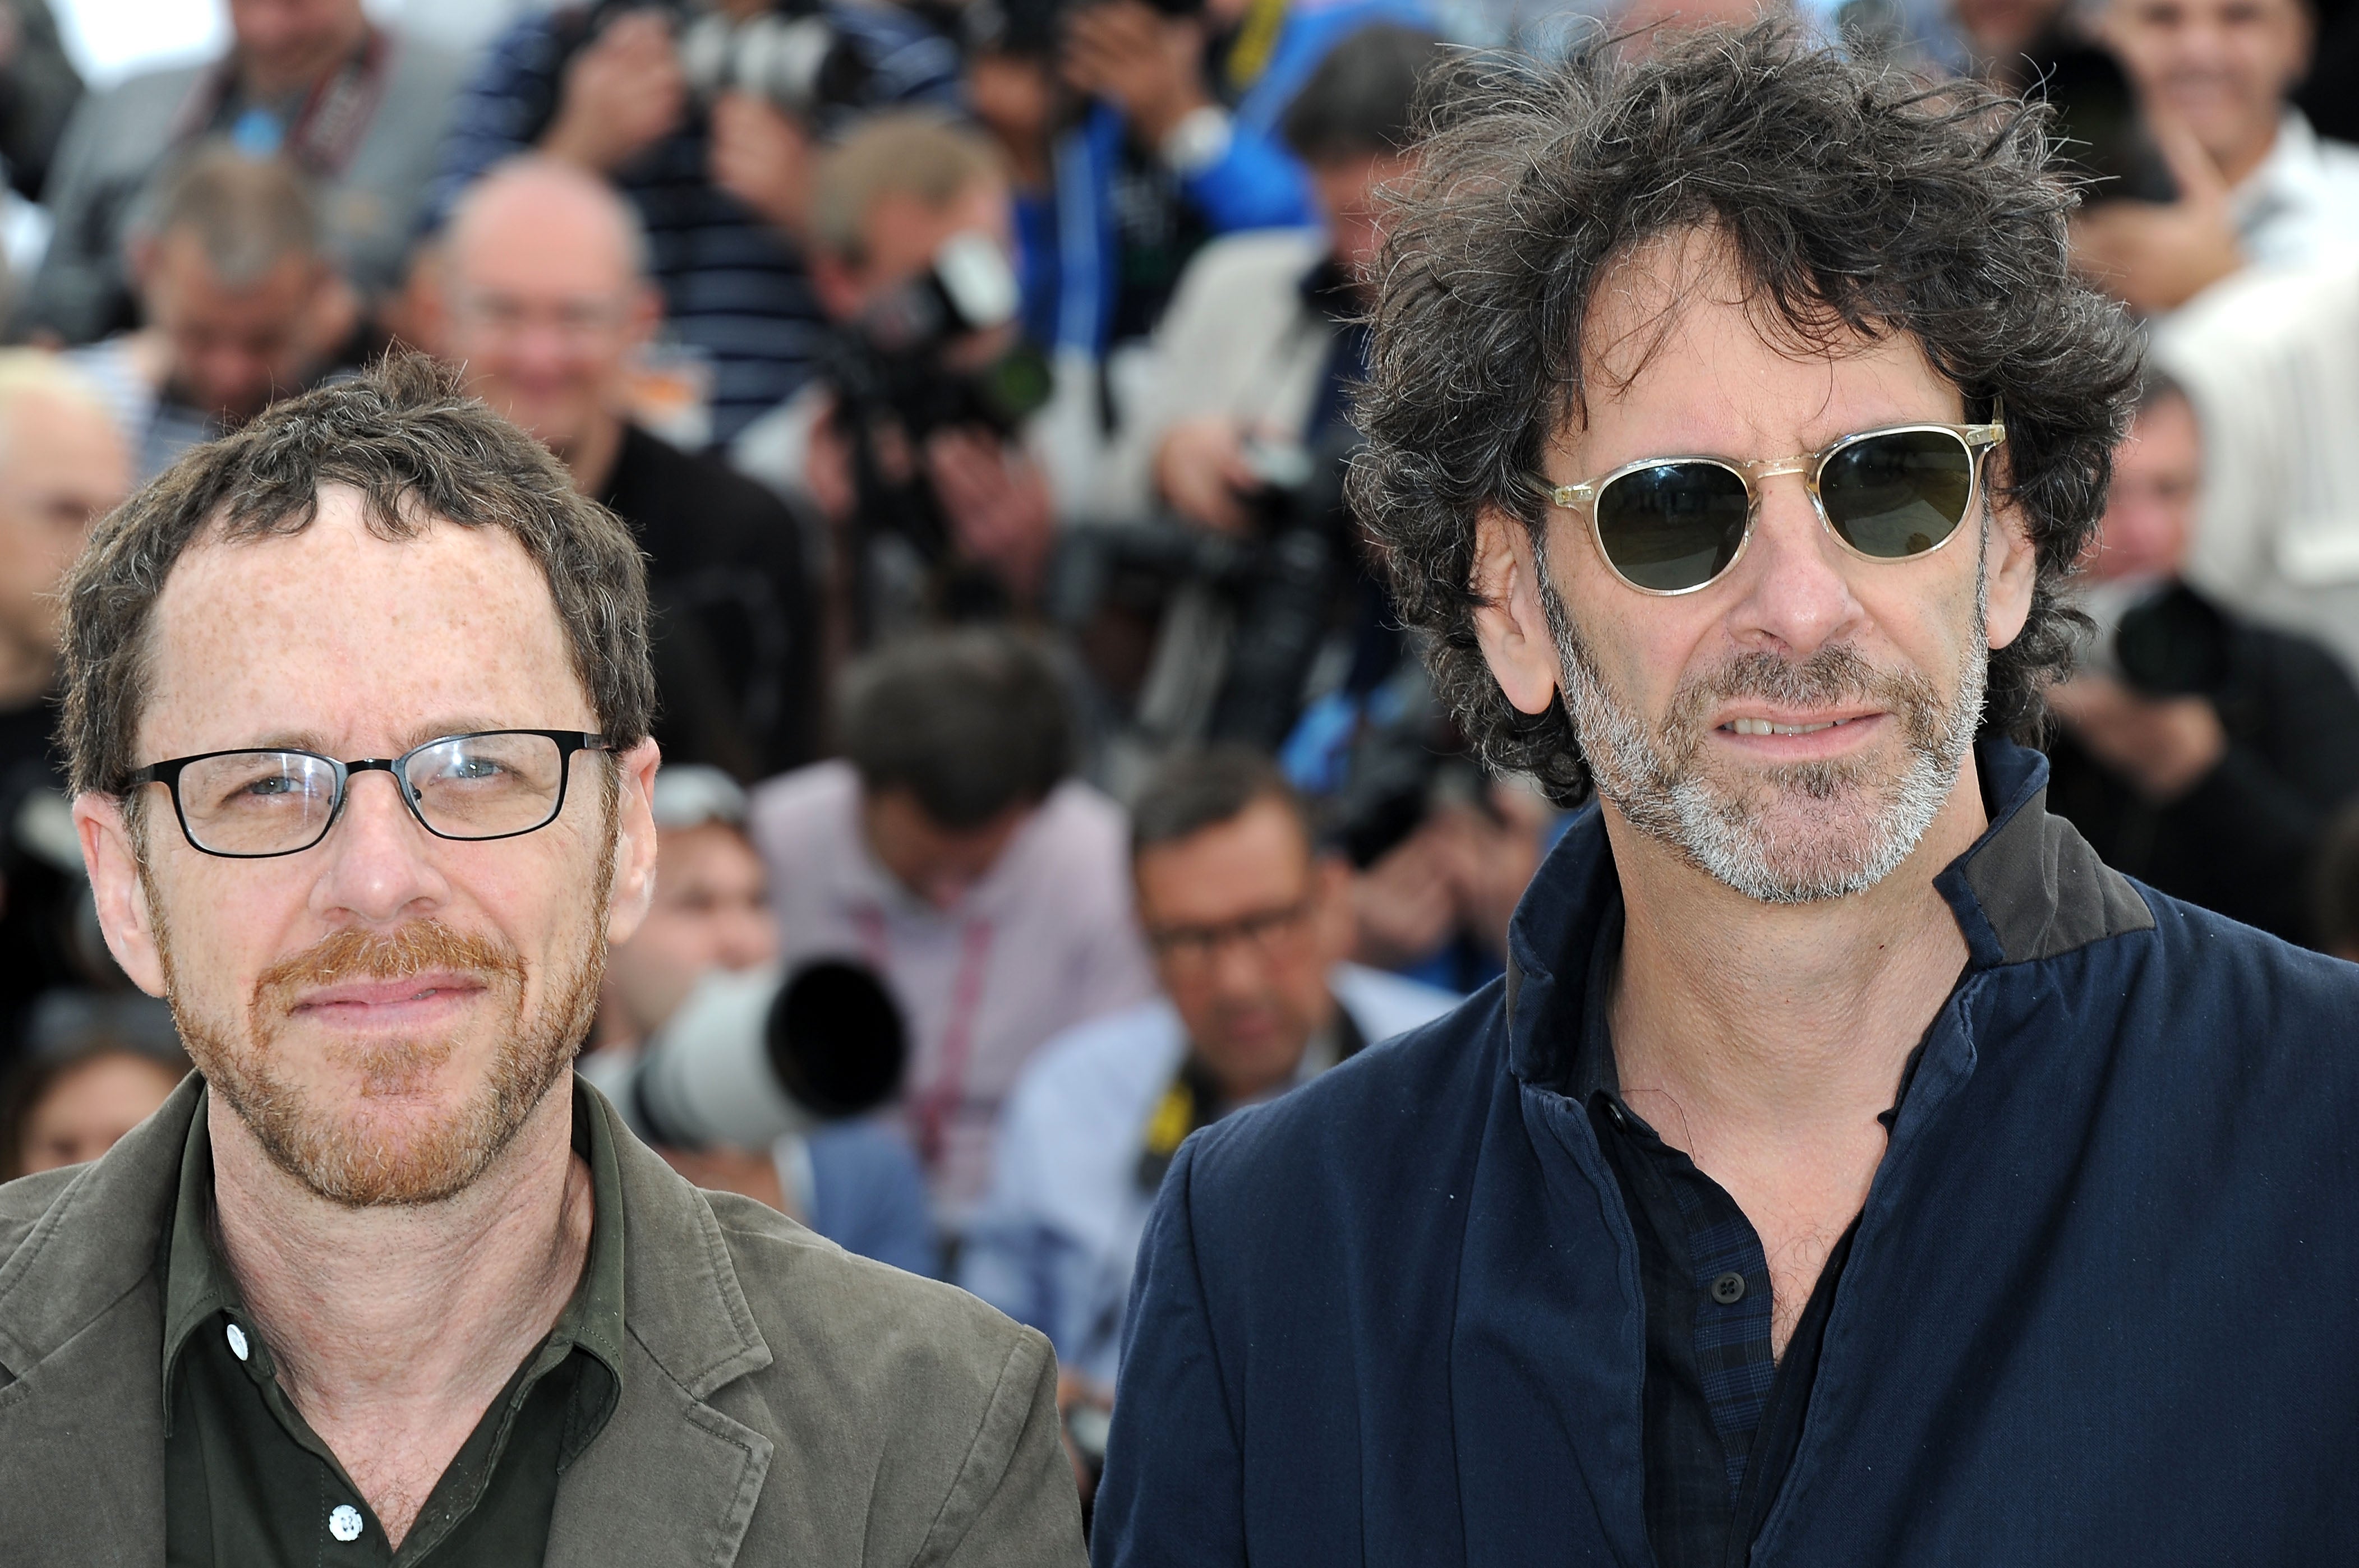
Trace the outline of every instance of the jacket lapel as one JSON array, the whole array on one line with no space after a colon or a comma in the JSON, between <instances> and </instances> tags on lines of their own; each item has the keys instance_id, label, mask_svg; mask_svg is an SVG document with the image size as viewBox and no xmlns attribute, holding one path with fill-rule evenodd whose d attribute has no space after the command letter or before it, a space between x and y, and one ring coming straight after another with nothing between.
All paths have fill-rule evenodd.
<instances>
[{"instance_id":1,"label":"jacket lapel","mask_svg":"<svg viewBox=\"0 0 2359 1568\"><path fill-rule=\"evenodd\" d=\"M608 1121L622 1180L625 1213L626 1362L621 1398L604 1430L567 1471L557 1497L546 1561L549 1565L632 1563L635 1568L725 1568L735 1560L772 1462L772 1441L707 1401L712 1394L772 1361L740 1287L720 1227L703 1196L624 1128L606 1100L591 1093Z\"/></svg>"},{"instance_id":2,"label":"jacket lapel","mask_svg":"<svg viewBox=\"0 0 2359 1568\"><path fill-rule=\"evenodd\" d=\"M164 1559L164 1410L160 1389L162 1302L156 1266L173 1202L180 1154L198 1100L199 1080L192 1074L157 1113L98 1161L66 1181L0 1269L0 1477L5 1477L5 1506L0 1508L0 1560L16 1568L72 1564L161 1564Z\"/></svg>"}]
</instances>

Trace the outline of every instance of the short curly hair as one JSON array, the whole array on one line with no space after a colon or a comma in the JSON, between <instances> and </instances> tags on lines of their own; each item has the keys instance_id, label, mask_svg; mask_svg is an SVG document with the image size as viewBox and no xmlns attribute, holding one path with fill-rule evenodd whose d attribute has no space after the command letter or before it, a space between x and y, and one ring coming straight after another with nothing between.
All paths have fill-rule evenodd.
<instances>
[{"instance_id":1,"label":"short curly hair","mask_svg":"<svg viewBox=\"0 0 2359 1568\"><path fill-rule=\"evenodd\" d=\"M392 354L360 374L277 404L233 434L194 448L99 524L63 585L62 733L72 790L121 795L137 761L132 747L148 695L153 609L179 558L199 542L297 535L317 519L321 488L336 484L357 490L369 532L388 541L415 538L436 520L508 532L542 570L569 642L572 664L607 738L623 749L647 736L655 713L643 557L626 524L576 491L564 467L529 436L465 394L456 371L416 354Z\"/></svg>"},{"instance_id":2,"label":"short curly hair","mask_svg":"<svg viewBox=\"0 0 2359 1568\"><path fill-rule=\"evenodd\" d=\"M1353 465L1350 492L1409 626L1426 633L1438 685L1489 766L1530 774L1559 804L1584 798L1589 776L1561 703L1531 716L1508 703L1478 649L1471 575L1478 516L1493 506L1539 533L1545 510L1518 475L1538 469L1548 440L1585 411L1583 338L1591 299L1607 268L1648 241L1694 229L1718 234L1769 325L1804 344L1906 333L1961 392L1973 419L2002 403L2008 430L2005 489L2025 512L2038 563L2029 621L1988 666L1986 724L2027 739L2041 726L2044 683L2070 664L2082 619L2058 593L2095 525L2138 376L2139 343L2124 312L2071 274L2065 223L2078 194L2050 163L2046 113L1966 82L1937 85L1809 43L1788 23L1670 39L1647 59L1625 62L1603 51L1557 65L1491 56L1467 56L1429 88L1421 165L1397 192L1372 320L1370 374L1356 408L1368 442Z\"/></svg>"}]
</instances>

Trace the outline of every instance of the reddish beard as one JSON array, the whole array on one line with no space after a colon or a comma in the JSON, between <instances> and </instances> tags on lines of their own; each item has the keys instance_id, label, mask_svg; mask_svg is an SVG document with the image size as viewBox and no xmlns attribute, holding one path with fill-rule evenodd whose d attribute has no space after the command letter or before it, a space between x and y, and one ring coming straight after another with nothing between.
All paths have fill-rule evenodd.
<instances>
[{"instance_id":1,"label":"reddish beard","mask_svg":"<svg viewBox=\"0 0 2359 1568\"><path fill-rule=\"evenodd\" d=\"M278 1167L320 1196L351 1207L427 1204L462 1192L484 1173L564 1073L592 1018L603 966L603 943L593 927L570 975L558 976L537 1013L526 1015L527 965L512 944L427 919L382 933L345 929L269 967L255 980L242 1032L187 1005L159 922L158 945L175 1016L193 1061ZM356 1099L330 1105L283 1071L286 1028L299 996L315 988L356 980L397 980L429 972L469 976L484 987L498 1042L484 1078L458 1107L423 1126L384 1116L385 1103L424 1093L462 1044L453 1036L340 1043L327 1048L328 1065L353 1071L360 1083Z\"/></svg>"}]
</instances>

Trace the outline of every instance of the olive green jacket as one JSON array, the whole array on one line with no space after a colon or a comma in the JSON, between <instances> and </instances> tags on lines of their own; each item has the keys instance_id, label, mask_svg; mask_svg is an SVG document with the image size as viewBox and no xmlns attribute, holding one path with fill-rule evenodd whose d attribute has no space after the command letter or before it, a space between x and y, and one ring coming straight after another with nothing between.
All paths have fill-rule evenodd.
<instances>
[{"instance_id":1,"label":"olive green jacket","mask_svg":"<svg viewBox=\"0 0 2359 1568\"><path fill-rule=\"evenodd\" d=\"M626 1359L622 1397L606 1428L561 1477L546 1563L646 1568L943 1564L967 1568L1079 1568L1082 1559L1075 1486L1059 1439L1053 1356L1046 1341L962 1292L853 1256L753 1201L697 1191L629 1134L594 1092L617 1147L625 1203ZM199 1083L194 1077L100 1161L0 1186L0 1562L11 1568L163 1564L165 1541L161 1261Z\"/></svg>"}]
</instances>

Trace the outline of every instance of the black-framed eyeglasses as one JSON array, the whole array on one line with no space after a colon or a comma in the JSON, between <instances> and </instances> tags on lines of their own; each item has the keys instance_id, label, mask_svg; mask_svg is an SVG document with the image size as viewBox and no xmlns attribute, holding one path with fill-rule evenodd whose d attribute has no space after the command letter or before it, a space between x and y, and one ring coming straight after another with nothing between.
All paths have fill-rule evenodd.
<instances>
[{"instance_id":1,"label":"black-framed eyeglasses","mask_svg":"<svg viewBox=\"0 0 2359 1568\"><path fill-rule=\"evenodd\" d=\"M184 834L191 846L205 854L230 858L263 858L299 853L321 842L342 813L353 773L381 770L392 775L404 803L419 824L434 836L459 841L495 840L532 833L555 821L564 806L571 757L578 751L612 751L612 742L595 733L555 730L496 730L439 737L393 757L341 761L299 748L257 748L211 752L150 764L129 774L127 786L167 785Z\"/></svg>"},{"instance_id":2,"label":"black-framed eyeglasses","mask_svg":"<svg viewBox=\"0 0 2359 1568\"><path fill-rule=\"evenodd\" d=\"M1146 932L1149 946L1159 959L1186 967L1202 967L1220 951L1234 943L1242 943L1257 951L1266 950L1275 940L1294 931L1311 912L1316 894L1308 893L1289 906L1254 912L1220 924L1158 927Z\"/></svg>"},{"instance_id":3,"label":"black-framed eyeglasses","mask_svg":"<svg viewBox=\"0 0 2359 1568\"><path fill-rule=\"evenodd\" d=\"M1629 463L1593 481L1560 485L1543 475L1530 476L1543 499L1564 509L1588 508L1598 550L1619 578L1644 593L1669 597L1699 591L1724 574L1740 559L1752 532L1758 481L1775 474L1802 474L1821 522L1847 550L1866 560L1891 561L1928 554L1946 543L1971 511L1980 493L1980 457L2006 438L2002 414L1995 408L1991 424L1908 424L1843 436L1812 452L1748 462L1715 456L1658 457Z\"/></svg>"}]
</instances>

